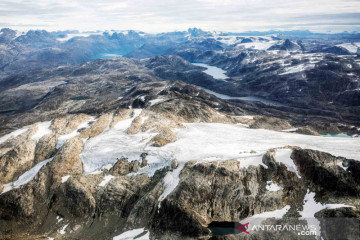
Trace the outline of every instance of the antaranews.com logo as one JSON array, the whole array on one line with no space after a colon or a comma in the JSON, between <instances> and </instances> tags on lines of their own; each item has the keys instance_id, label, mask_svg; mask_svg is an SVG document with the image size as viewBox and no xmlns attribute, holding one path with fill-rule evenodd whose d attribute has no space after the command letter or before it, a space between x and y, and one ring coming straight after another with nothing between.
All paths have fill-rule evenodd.
<instances>
[{"instance_id":1,"label":"antaranews.com logo","mask_svg":"<svg viewBox=\"0 0 360 240\"><path fill-rule=\"evenodd\" d=\"M247 234L250 234L249 230L254 232L257 231L275 231L279 232L286 231L296 231L298 235L309 236L316 236L317 234L316 230L317 230L315 225L305 225L301 224L291 225L279 225L265 224L267 225L260 224L256 224L251 226L251 229L249 226L250 222L248 222L238 227L238 231L239 230Z\"/></svg>"}]
</instances>

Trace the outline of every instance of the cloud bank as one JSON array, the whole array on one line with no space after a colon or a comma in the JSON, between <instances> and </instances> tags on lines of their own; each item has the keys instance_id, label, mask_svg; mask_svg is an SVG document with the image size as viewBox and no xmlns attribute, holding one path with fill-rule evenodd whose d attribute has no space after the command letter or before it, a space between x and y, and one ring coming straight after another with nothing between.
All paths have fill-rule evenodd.
<instances>
[{"instance_id":1,"label":"cloud bank","mask_svg":"<svg viewBox=\"0 0 360 240\"><path fill-rule=\"evenodd\" d=\"M356 0L299 0L295 1L279 0L125 0L121 1L109 0L96 1L90 0L0 0L0 26L13 28L21 30L34 29L61 30L76 29L84 31L89 30L96 30L115 29L119 30L132 29L141 30L147 32L161 32L179 30L184 30L190 27L198 27L208 30L231 31L238 32L252 30L291 30L296 29L303 30L307 29L316 32L360 31L360 1Z\"/></svg>"}]
</instances>

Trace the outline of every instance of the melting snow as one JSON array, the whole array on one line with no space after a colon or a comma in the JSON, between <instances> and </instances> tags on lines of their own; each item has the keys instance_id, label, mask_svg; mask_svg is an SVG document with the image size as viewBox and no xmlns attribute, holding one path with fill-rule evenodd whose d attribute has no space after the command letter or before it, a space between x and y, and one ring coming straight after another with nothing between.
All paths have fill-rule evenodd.
<instances>
[{"instance_id":1,"label":"melting snow","mask_svg":"<svg viewBox=\"0 0 360 240\"><path fill-rule=\"evenodd\" d=\"M285 68L285 72L284 72L278 75L283 75L295 73L304 71L305 70L312 68L316 67L315 66L314 64L304 65L305 64L300 64L298 65Z\"/></svg>"},{"instance_id":2,"label":"melting snow","mask_svg":"<svg viewBox=\"0 0 360 240\"><path fill-rule=\"evenodd\" d=\"M67 224L64 226L63 227L59 232L62 236L63 235L66 233L65 231L69 224Z\"/></svg>"},{"instance_id":3,"label":"melting snow","mask_svg":"<svg viewBox=\"0 0 360 240\"><path fill-rule=\"evenodd\" d=\"M278 43L278 41L253 41L255 42L243 43L236 45L239 46L243 46L244 48L248 48L260 50L266 50L272 46Z\"/></svg>"},{"instance_id":4,"label":"melting snow","mask_svg":"<svg viewBox=\"0 0 360 240\"><path fill-rule=\"evenodd\" d=\"M160 98L158 99L154 99L149 101L151 106L152 106L159 103L166 101L166 99L162 99Z\"/></svg>"},{"instance_id":5,"label":"melting snow","mask_svg":"<svg viewBox=\"0 0 360 240\"><path fill-rule=\"evenodd\" d=\"M248 217L242 220L241 221L242 224L245 224L249 222L248 229L250 229L254 226L256 225L260 225L262 222L263 221L269 218L282 218L287 212L290 208L290 206L288 205L283 208L278 210L270 211L258 214L256 214L250 217Z\"/></svg>"},{"instance_id":6,"label":"melting snow","mask_svg":"<svg viewBox=\"0 0 360 240\"><path fill-rule=\"evenodd\" d=\"M4 184L4 188L2 192L3 193L4 193L25 184L31 181L36 175L43 166L52 160L52 158L49 158L37 164L32 168L24 173L14 182L8 183L9 184Z\"/></svg>"},{"instance_id":7,"label":"melting snow","mask_svg":"<svg viewBox=\"0 0 360 240\"><path fill-rule=\"evenodd\" d=\"M284 132L295 132L299 129L297 128L293 128L289 129L281 130Z\"/></svg>"},{"instance_id":8,"label":"melting snow","mask_svg":"<svg viewBox=\"0 0 360 240\"><path fill-rule=\"evenodd\" d=\"M341 204L326 204L324 205L315 201L315 193L311 192L308 190L307 194L305 195L304 200L303 211L299 212L303 219L306 219L308 223L316 226L316 230L318 237L320 234L320 221L315 218L315 213L320 211L324 209L333 209L345 207L348 207L355 208L352 206Z\"/></svg>"},{"instance_id":9,"label":"melting snow","mask_svg":"<svg viewBox=\"0 0 360 240\"><path fill-rule=\"evenodd\" d=\"M347 171L347 168L349 167L344 167L343 164L343 162L339 162L337 165L346 171Z\"/></svg>"},{"instance_id":10,"label":"melting snow","mask_svg":"<svg viewBox=\"0 0 360 240\"><path fill-rule=\"evenodd\" d=\"M286 166L289 171L296 173L296 175L299 177L297 178L301 178L297 170L297 166L294 163L290 156L291 156L293 150L291 149L277 149L275 155L275 160L282 163Z\"/></svg>"},{"instance_id":11,"label":"melting snow","mask_svg":"<svg viewBox=\"0 0 360 240\"><path fill-rule=\"evenodd\" d=\"M63 145L67 140L72 138L80 134L79 131L80 129L85 128L89 128L90 126L90 122L91 122L96 118L92 117L89 120L81 124L77 127L77 129L72 132L68 134L59 136L58 140L57 141L56 148L58 149L62 147Z\"/></svg>"},{"instance_id":12,"label":"melting snow","mask_svg":"<svg viewBox=\"0 0 360 240\"><path fill-rule=\"evenodd\" d=\"M104 166L109 164L113 165L117 160L117 158L125 157L129 159L129 161L137 160L142 161L140 156L151 137L156 135L154 133L144 132L133 135L129 135L125 132L131 125L132 121L141 114L141 109L135 109L132 118L126 119L119 122L112 128L107 130L100 134L88 140L85 144L84 149L80 156L82 160L84 168L84 173L90 173L99 170Z\"/></svg>"},{"instance_id":13,"label":"melting snow","mask_svg":"<svg viewBox=\"0 0 360 240\"><path fill-rule=\"evenodd\" d=\"M1 137L0 138L0 144L1 144L6 141L10 138L12 137L16 137L29 130L27 129L29 128L21 128L23 129L19 129L12 132L8 134Z\"/></svg>"},{"instance_id":14,"label":"melting snow","mask_svg":"<svg viewBox=\"0 0 360 240\"><path fill-rule=\"evenodd\" d=\"M238 116L241 118L252 120L254 119L254 116L246 115L242 116Z\"/></svg>"},{"instance_id":15,"label":"melting snow","mask_svg":"<svg viewBox=\"0 0 360 240\"><path fill-rule=\"evenodd\" d=\"M275 192L283 189L282 187L271 181L267 181L266 189L271 192Z\"/></svg>"},{"instance_id":16,"label":"melting snow","mask_svg":"<svg viewBox=\"0 0 360 240\"><path fill-rule=\"evenodd\" d=\"M103 187L106 186L109 181L113 178L115 177L112 175L108 175L106 176L105 176L103 180L103 181L98 185Z\"/></svg>"},{"instance_id":17,"label":"melting snow","mask_svg":"<svg viewBox=\"0 0 360 240\"><path fill-rule=\"evenodd\" d=\"M177 136L178 140L174 143L170 143L162 147L154 147L147 144L149 140L154 134L147 132L143 132L133 135L128 135L126 131L134 118L140 114L141 110L135 110L136 112L132 118L121 121L112 128L92 138L86 142L84 149L80 156L82 160L85 174L101 170L103 166L115 164L117 158L125 157L129 158L129 161L137 160L141 161L140 154L144 152L148 153L147 159L149 165L140 169L136 174L147 173L150 177L158 169L169 166L173 159L177 159L179 163L179 168L169 173L164 180L165 190L160 200L164 198L176 187L181 169L181 165L190 160L200 161L211 161L233 159L238 159L241 167L247 167L253 165L262 165L266 167L261 160L263 155L268 149L290 145L328 152L336 156L341 156L352 159L360 160L360 138L326 138L319 136L304 135L260 129L254 129L246 128L242 126L218 123L186 123L184 128L172 129ZM289 170L295 172L299 176L295 165L290 157L292 149L280 149L276 151L275 159L285 164ZM249 150L254 150L257 155L249 154Z\"/></svg>"},{"instance_id":18,"label":"melting snow","mask_svg":"<svg viewBox=\"0 0 360 240\"><path fill-rule=\"evenodd\" d=\"M161 201L162 201L175 189L178 184L180 180L180 173L182 170L184 166L184 164L182 164L172 171L168 172L166 176L165 176L163 180L164 186L164 190L158 200L159 202L159 208L160 206Z\"/></svg>"},{"instance_id":19,"label":"melting snow","mask_svg":"<svg viewBox=\"0 0 360 240\"><path fill-rule=\"evenodd\" d=\"M149 240L150 238L150 236L149 231L147 231L143 228L138 228L140 229L135 229L127 231L117 236L113 237L113 240L135 240L133 239L140 240ZM140 237L136 237L140 235L141 234L145 234ZM146 231L146 234L143 233L145 233Z\"/></svg>"},{"instance_id":20,"label":"melting snow","mask_svg":"<svg viewBox=\"0 0 360 240\"><path fill-rule=\"evenodd\" d=\"M63 222L63 218L59 216L57 216L56 219L57 219L57 223L61 222L62 220Z\"/></svg>"},{"instance_id":21,"label":"melting snow","mask_svg":"<svg viewBox=\"0 0 360 240\"><path fill-rule=\"evenodd\" d=\"M30 138L32 139L37 141L37 142L44 136L53 132L52 131L50 128L51 124L51 121L49 121L47 122L39 123L37 126L37 132Z\"/></svg>"},{"instance_id":22,"label":"melting snow","mask_svg":"<svg viewBox=\"0 0 360 240\"><path fill-rule=\"evenodd\" d=\"M261 165L265 168L267 169L268 167L262 162L263 154L258 154L260 155L248 156L244 156L240 158L239 157L240 167L243 168L248 168L250 166L257 166Z\"/></svg>"},{"instance_id":23,"label":"melting snow","mask_svg":"<svg viewBox=\"0 0 360 240\"><path fill-rule=\"evenodd\" d=\"M342 47L346 49L351 53L357 53L358 47L358 46L353 43L344 43L342 44L336 45Z\"/></svg>"},{"instance_id":24,"label":"melting snow","mask_svg":"<svg viewBox=\"0 0 360 240\"><path fill-rule=\"evenodd\" d=\"M125 157L129 157L129 160L140 160L140 154L145 151L149 154L148 157L149 164L158 164L162 166L166 165L165 161L170 161L175 158L180 162L185 162L191 160L202 161L210 158L219 160L232 159L238 159L257 156L246 154L243 152L253 150L260 154L264 154L268 149L290 145L295 145L301 147L328 152L336 156L341 156L353 159L360 160L359 138L326 138L319 136L304 135L260 129L250 129L237 125L233 125L217 123L192 123L184 124L186 128L172 129L179 139L176 142L168 144L162 147L153 147L146 144L150 133L140 133L133 135L126 134L126 129L129 127L133 118L121 121L113 128L87 141L81 156L84 165L85 173L89 173L93 171L100 170L103 166L116 163L116 158ZM287 167L295 171L296 167L290 157L292 149L279 149L276 153L276 159L287 165Z\"/></svg>"},{"instance_id":25,"label":"melting snow","mask_svg":"<svg viewBox=\"0 0 360 240\"><path fill-rule=\"evenodd\" d=\"M70 175L66 175L68 176L63 176L61 179L62 184L63 183L67 182L68 178L69 180Z\"/></svg>"}]
</instances>

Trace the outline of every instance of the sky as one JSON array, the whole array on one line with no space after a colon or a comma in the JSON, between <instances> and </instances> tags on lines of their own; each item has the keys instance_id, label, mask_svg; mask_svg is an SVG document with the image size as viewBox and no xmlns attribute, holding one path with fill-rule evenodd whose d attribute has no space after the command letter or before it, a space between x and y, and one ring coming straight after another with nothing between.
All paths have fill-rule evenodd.
<instances>
[{"instance_id":1,"label":"sky","mask_svg":"<svg viewBox=\"0 0 360 240\"><path fill-rule=\"evenodd\" d=\"M96 1L92 0L0 0L0 28L7 27L19 30L39 29L52 30L78 30L82 31L97 30L124 30L133 29L152 33L179 30L185 30L191 27L196 27L211 31L231 31L236 32L274 30L309 30L315 32L325 32L360 31L360 0L219 0L125 0L121 1L111 0Z\"/></svg>"}]
</instances>

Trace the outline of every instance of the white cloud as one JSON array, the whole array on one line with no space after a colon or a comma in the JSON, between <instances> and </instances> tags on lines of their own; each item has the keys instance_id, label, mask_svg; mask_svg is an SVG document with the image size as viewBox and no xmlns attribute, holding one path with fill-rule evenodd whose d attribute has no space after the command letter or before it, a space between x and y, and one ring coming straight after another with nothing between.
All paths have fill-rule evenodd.
<instances>
[{"instance_id":1,"label":"white cloud","mask_svg":"<svg viewBox=\"0 0 360 240\"><path fill-rule=\"evenodd\" d=\"M151 32L157 32L177 30L184 30L190 27L200 27L206 30L237 31L279 29L307 29L319 31L334 30L360 30L359 20L360 16L360 1L356 0L301 0L295 1L271 0L125 0L121 1L111 0L96 1L92 0L0 0L0 26L27 29L32 26L37 29L42 28L50 30L65 29L93 30L102 29L136 29Z\"/></svg>"}]
</instances>

